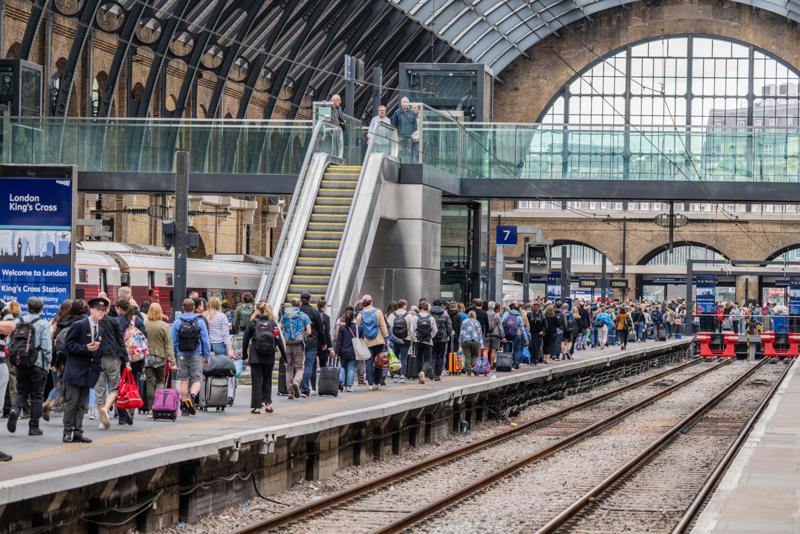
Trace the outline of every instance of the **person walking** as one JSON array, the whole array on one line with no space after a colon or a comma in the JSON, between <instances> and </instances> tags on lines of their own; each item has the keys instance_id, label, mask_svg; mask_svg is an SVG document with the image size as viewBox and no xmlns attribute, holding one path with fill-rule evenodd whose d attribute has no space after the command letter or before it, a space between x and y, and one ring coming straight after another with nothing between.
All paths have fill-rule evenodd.
<instances>
[{"instance_id":1,"label":"person walking","mask_svg":"<svg viewBox=\"0 0 800 534\"><path fill-rule=\"evenodd\" d=\"M364 342L372 355L366 362L366 371L369 390L379 389L383 375L383 365L376 365L386 352L386 337L388 337L388 328L382 311L374 307L372 297L366 293L361 299L363 308L356 317L355 321L360 330Z\"/></svg>"},{"instance_id":2,"label":"person walking","mask_svg":"<svg viewBox=\"0 0 800 534\"><path fill-rule=\"evenodd\" d=\"M348 305L344 313L339 322L335 340L335 353L339 356L341 364L340 378L340 382L344 390L348 392L353 392L356 370L356 357L353 344L353 340L358 337L357 332L357 326L354 322L355 316L354 308ZM407 356L408 349L405 350Z\"/></svg>"},{"instance_id":3,"label":"person walking","mask_svg":"<svg viewBox=\"0 0 800 534\"><path fill-rule=\"evenodd\" d=\"M65 405L63 420L63 442L91 443L93 441L85 436L83 430L83 419L88 408L89 390L95 386L102 372L102 352L101 348L102 322L111 304L106 297L98 297L88 302L90 312L89 316L73 324L66 338L67 355L62 379L64 383Z\"/></svg>"},{"instance_id":4,"label":"person walking","mask_svg":"<svg viewBox=\"0 0 800 534\"><path fill-rule=\"evenodd\" d=\"M322 320L322 316L316 308L310 304L311 296L310 292L303 292L300 297L301 302L300 309L310 320L311 330L310 334L306 336L305 343L304 368L303 375L300 387L302 397L308 397L311 391L311 380L312 374L316 374L317 370L317 355L319 351L323 351L327 348L325 334L325 328Z\"/></svg>"},{"instance_id":5,"label":"person walking","mask_svg":"<svg viewBox=\"0 0 800 534\"><path fill-rule=\"evenodd\" d=\"M146 345L140 343L146 343L146 329L144 325L144 320L134 302L128 298L121 297L116 302L117 319L123 340L122 347L131 371L138 386L141 377L144 373ZM120 425L124 424L133 425L133 410L127 410L116 407ZM143 399L146 395L146 375L143 383L145 391L138 392ZM137 341L136 335L141 335L141 340Z\"/></svg>"},{"instance_id":6,"label":"person walking","mask_svg":"<svg viewBox=\"0 0 800 534\"><path fill-rule=\"evenodd\" d=\"M182 302L182 312L173 323L171 330L173 345L178 365L178 379L180 383L181 405L181 410L184 415L195 415L201 389L203 385L203 373L204 363L210 359L211 350L207 327L201 315L195 313L195 300L188 298Z\"/></svg>"},{"instance_id":7,"label":"person walking","mask_svg":"<svg viewBox=\"0 0 800 534\"><path fill-rule=\"evenodd\" d=\"M603 350L605 349L608 342L608 334L613 325L611 317L604 306L601 306L598 311L597 315L595 317L594 323L597 328L598 336L598 346Z\"/></svg>"},{"instance_id":8,"label":"person walking","mask_svg":"<svg viewBox=\"0 0 800 534\"><path fill-rule=\"evenodd\" d=\"M147 406L152 407L157 389L164 388L167 382L167 362L171 369L177 370L177 363L175 357L171 327L164 321L163 308L156 302L152 302L149 307L145 326L148 343L148 355L145 360L146 390Z\"/></svg>"},{"instance_id":9,"label":"person walking","mask_svg":"<svg viewBox=\"0 0 800 534\"><path fill-rule=\"evenodd\" d=\"M215 296L208 300L208 309L201 314L207 323L211 347L211 351L214 355L232 360L234 357L231 334L231 326L226 315L222 311L222 305L221 300ZM228 404L232 406L235 395L236 383L236 377L232 376L228 378Z\"/></svg>"},{"instance_id":10,"label":"person walking","mask_svg":"<svg viewBox=\"0 0 800 534\"><path fill-rule=\"evenodd\" d=\"M44 304L43 298L32 297L27 300L28 313L19 318L9 348L9 356L17 370L17 392L8 416L7 428L12 434L16 431L17 421L24 405L30 401L29 436L39 436L43 434L38 424L42 414L43 394L52 356L52 335L50 325L40 317Z\"/></svg>"},{"instance_id":11,"label":"person walking","mask_svg":"<svg viewBox=\"0 0 800 534\"><path fill-rule=\"evenodd\" d=\"M436 322L437 330L436 334L433 339L433 381L440 381L442 373L446 367L448 348L449 346L451 351L455 351L455 347L450 346L454 343L453 333L460 333L461 330L455 331L451 320L447 312L443 306L445 303L438 299L433 302L430 312Z\"/></svg>"},{"instance_id":12,"label":"person walking","mask_svg":"<svg viewBox=\"0 0 800 534\"><path fill-rule=\"evenodd\" d=\"M479 321L475 310L470 310L468 314L468 318L462 323L459 340L463 353L464 360L463 364L468 374L472 375L472 370L475 359L482 354L483 346L483 330Z\"/></svg>"},{"instance_id":13,"label":"person walking","mask_svg":"<svg viewBox=\"0 0 800 534\"><path fill-rule=\"evenodd\" d=\"M408 363L408 355L411 348L410 325L412 315L407 311L407 302L404 298L397 301L397 309L387 316L387 323L392 335L396 340L394 343L394 349L397 356L401 363L401 368L399 371L399 378L401 383L405 383Z\"/></svg>"},{"instance_id":14,"label":"person walking","mask_svg":"<svg viewBox=\"0 0 800 534\"><path fill-rule=\"evenodd\" d=\"M286 378L289 400L293 400L301 397L301 384L304 376L305 362L305 341L312 332L310 318L300 310L301 301L296 297L292 297L289 305L284 307L280 322L286 344Z\"/></svg>"},{"instance_id":15,"label":"person walking","mask_svg":"<svg viewBox=\"0 0 800 534\"><path fill-rule=\"evenodd\" d=\"M255 309L253 302L254 299L252 293L248 292L244 292L242 295L242 301L236 308L234 312L233 328L235 333L243 333L249 324L252 315Z\"/></svg>"},{"instance_id":16,"label":"person walking","mask_svg":"<svg viewBox=\"0 0 800 534\"><path fill-rule=\"evenodd\" d=\"M250 367L252 377L251 400L251 414L260 414L262 409L268 414L273 413L272 402L272 377L276 351L285 352L282 337L273 313L268 303L264 302L256 306L255 316L250 322L243 335L243 353L247 358L247 362Z\"/></svg>"},{"instance_id":17,"label":"person walking","mask_svg":"<svg viewBox=\"0 0 800 534\"><path fill-rule=\"evenodd\" d=\"M626 350L628 341L629 333L633 327L633 323L630 315L625 307L621 307L619 313L617 314L616 321L617 338L622 350Z\"/></svg>"},{"instance_id":18,"label":"person walking","mask_svg":"<svg viewBox=\"0 0 800 534\"><path fill-rule=\"evenodd\" d=\"M486 346L489 352L488 356L490 368L493 369L496 361L497 351L500 349L502 336L502 317L499 311L500 306L494 302L489 302L487 315L489 326L489 330L486 336L487 341Z\"/></svg>"},{"instance_id":19,"label":"person walking","mask_svg":"<svg viewBox=\"0 0 800 534\"><path fill-rule=\"evenodd\" d=\"M432 360L433 354L433 341L437 332L437 321L429 314L430 306L428 302L423 302L419 304L419 313L412 318L410 335L413 343L413 352L416 356L418 364L421 364L418 376L419 383L424 385L426 376L433 376L433 364Z\"/></svg>"}]
</instances>

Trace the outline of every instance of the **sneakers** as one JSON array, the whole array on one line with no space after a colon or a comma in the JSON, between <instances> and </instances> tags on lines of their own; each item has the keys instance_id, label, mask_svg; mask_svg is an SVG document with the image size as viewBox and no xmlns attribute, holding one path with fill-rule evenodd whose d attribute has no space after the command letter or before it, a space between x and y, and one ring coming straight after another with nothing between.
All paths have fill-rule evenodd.
<instances>
[{"instance_id":1,"label":"sneakers","mask_svg":"<svg viewBox=\"0 0 800 534\"><path fill-rule=\"evenodd\" d=\"M400 384L406 384L406 379L404 376L400 378Z\"/></svg>"},{"instance_id":2,"label":"sneakers","mask_svg":"<svg viewBox=\"0 0 800 534\"><path fill-rule=\"evenodd\" d=\"M370 385L368 387L369 392L370 391L374 391L375 387L376 386Z\"/></svg>"},{"instance_id":3,"label":"sneakers","mask_svg":"<svg viewBox=\"0 0 800 534\"><path fill-rule=\"evenodd\" d=\"M420 371L418 375L419 384L425 384L425 373L421 371Z\"/></svg>"},{"instance_id":4,"label":"sneakers","mask_svg":"<svg viewBox=\"0 0 800 534\"><path fill-rule=\"evenodd\" d=\"M441 381L441 377L439 376L435 376L433 380L436 382Z\"/></svg>"},{"instance_id":5,"label":"sneakers","mask_svg":"<svg viewBox=\"0 0 800 534\"><path fill-rule=\"evenodd\" d=\"M181 411L183 415L196 415L196 410L193 402L191 398L188 398L181 401Z\"/></svg>"},{"instance_id":6,"label":"sneakers","mask_svg":"<svg viewBox=\"0 0 800 534\"><path fill-rule=\"evenodd\" d=\"M106 429L110 428L110 420L109 416L108 411L105 407L101 407L98 411L100 422L100 429Z\"/></svg>"},{"instance_id":7,"label":"sneakers","mask_svg":"<svg viewBox=\"0 0 800 534\"><path fill-rule=\"evenodd\" d=\"M309 397L309 393L307 392L300 392L300 397L303 398L307 398Z\"/></svg>"},{"instance_id":8,"label":"sneakers","mask_svg":"<svg viewBox=\"0 0 800 534\"><path fill-rule=\"evenodd\" d=\"M28 435L31 436L39 436L43 435L43 431L38 427L30 427L29 430Z\"/></svg>"},{"instance_id":9,"label":"sneakers","mask_svg":"<svg viewBox=\"0 0 800 534\"><path fill-rule=\"evenodd\" d=\"M354 390L352 385L350 386L348 386L344 389L348 392L353 392Z\"/></svg>"},{"instance_id":10,"label":"sneakers","mask_svg":"<svg viewBox=\"0 0 800 534\"><path fill-rule=\"evenodd\" d=\"M17 421L19 417L18 413L12 409L8 415L7 428L9 432L13 433L16 431Z\"/></svg>"}]
</instances>

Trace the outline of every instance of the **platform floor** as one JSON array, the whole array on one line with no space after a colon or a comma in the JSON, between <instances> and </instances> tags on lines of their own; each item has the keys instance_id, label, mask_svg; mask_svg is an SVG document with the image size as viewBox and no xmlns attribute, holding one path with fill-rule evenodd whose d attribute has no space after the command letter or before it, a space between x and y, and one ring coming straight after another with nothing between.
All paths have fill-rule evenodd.
<instances>
[{"instance_id":1,"label":"platform floor","mask_svg":"<svg viewBox=\"0 0 800 534\"><path fill-rule=\"evenodd\" d=\"M800 533L800 418L798 414L800 397L800 362L795 362L784 381L767 407L694 526L693 534L717 533Z\"/></svg>"},{"instance_id":2,"label":"platform floor","mask_svg":"<svg viewBox=\"0 0 800 534\"><path fill-rule=\"evenodd\" d=\"M273 393L275 413L256 415L249 414L250 388L242 385L238 388L235 405L222 412L199 413L193 417L180 417L176 422L156 421L137 415L133 426L122 426L114 423L109 430L98 430L98 421L84 420L85 434L95 441L91 444L65 444L61 442L62 429L60 415L42 423L44 437L28 437L26 420L19 420L16 434L9 433L0 419L0 450L13 455L13 461L0 464L0 505L36 496L70 489L182 461L212 455L240 440L244 442L263 439L268 434L289 437L311 433L324 429L402 412L465 393L481 391L502 385L562 372L572 368L625 357L631 353L661 347L685 344L687 340L671 340L666 342L632 343L624 353L615 347L577 352L574 359L533 367L524 365L520 371L497 374L496 380L483 377L449 376L438 382L398 384L388 382L387 387L371 392L363 385L354 393L343 393L336 397L315 397L292 401Z\"/></svg>"}]
</instances>

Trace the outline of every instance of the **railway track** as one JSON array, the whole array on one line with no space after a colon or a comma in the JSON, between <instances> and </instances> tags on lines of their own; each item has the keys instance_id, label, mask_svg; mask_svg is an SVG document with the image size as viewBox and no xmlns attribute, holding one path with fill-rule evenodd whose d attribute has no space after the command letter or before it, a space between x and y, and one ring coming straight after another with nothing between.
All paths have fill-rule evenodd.
<instances>
[{"instance_id":1,"label":"railway track","mask_svg":"<svg viewBox=\"0 0 800 534\"><path fill-rule=\"evenodd\" d=\"M453 487L467 488L466 495L479 491L475 484L487 485L511 472L497 467L510 465L520 467L563 447L577 439L577 434L588 434L611 425L628 415L726 366L729 362L699 365L697 359L576 404L554 413L537 418L435 458L429 459L260 521L238 531L242 533L291 530L296 526L309 530L346 525L348 529L378 527L378 532L391 532L399 530L457 501L459 497ZM432 498L423 508L415 511L402 510L417 503L407 498L420 488L435 492L434 496L445 495L447 500ZM377 517L394 522L383 527L372 523ZM530 441L546 443L530 454ZM403 503L394 510L385 510L390 502ZM648 384L659 391L651 394ZM688 375L680 380L672 380L682 374ZM532 440L531 435L545 433ZM373 512L383 507L379 516ZM398 498L404 491L406 497ZM462 483L472 480L467 486ZM364 511L369 513L362 519Z\"/></svg>"}]
</instances>

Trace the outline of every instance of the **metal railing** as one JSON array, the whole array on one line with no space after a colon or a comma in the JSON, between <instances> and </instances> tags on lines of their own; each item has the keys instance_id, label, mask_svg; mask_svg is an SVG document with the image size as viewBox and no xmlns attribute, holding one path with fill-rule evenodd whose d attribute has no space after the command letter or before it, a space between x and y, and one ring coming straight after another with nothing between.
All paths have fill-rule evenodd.
<instances>
[{"instance_id":1,"label":"metal railing","mask_svg":"<svg viewBox=\"0 0 800 534\"><path fill-rule=\"evenodd\" d=\"M302 243L322 177L330 161L342 162L344 145L342 129L339 125L327 119L317 121L313 129L309 146L306 152L296 185L273 257L278 259L273 261L268 272L262 280L257 293L257 300L266 297L276 314L285 298Z\"/></svg>"}]
</instances>

